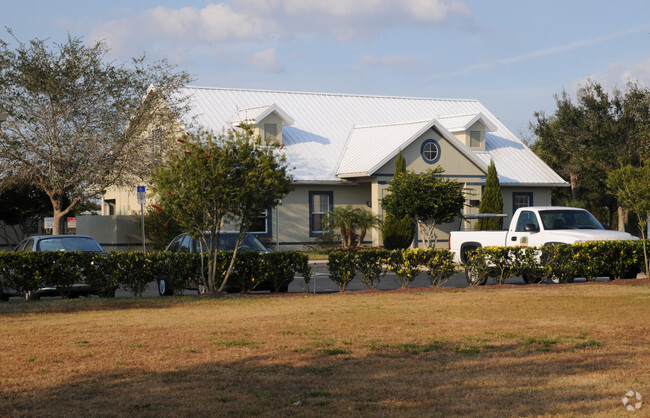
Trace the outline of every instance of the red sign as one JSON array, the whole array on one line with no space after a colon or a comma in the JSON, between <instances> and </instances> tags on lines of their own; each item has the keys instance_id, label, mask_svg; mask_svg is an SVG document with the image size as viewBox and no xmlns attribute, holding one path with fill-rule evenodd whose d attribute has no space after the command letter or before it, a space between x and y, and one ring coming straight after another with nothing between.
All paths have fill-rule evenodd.
<instances>
[{"instance_id":1,"label":"red sign","mask_svg":"<svg viewBox=\"0 0 650 418\"><path fill-rule=\"evenodd\" d=\"M76 229L77 225L77 222L76 217L69 217L68 219L67 217L67 222L68 228L72 229Z\"/></svg>"}]
</instances>

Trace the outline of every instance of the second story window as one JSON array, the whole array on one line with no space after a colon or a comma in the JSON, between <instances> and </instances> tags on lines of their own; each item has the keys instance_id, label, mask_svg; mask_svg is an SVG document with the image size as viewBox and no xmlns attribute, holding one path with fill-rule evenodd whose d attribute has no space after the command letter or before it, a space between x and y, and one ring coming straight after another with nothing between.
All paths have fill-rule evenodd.
<instances>
[{"instance_id":1,"label":"second story window","mask_svg":"<svg viewBox=\"0 0 650 418\"><path fill-rule=\"evenodd\" d=\"M163 140L162 129L155 129L151 131L151 139L153 160L155 164L159 164L162 158L163 146Z\"/></svg>"}]
</instances>

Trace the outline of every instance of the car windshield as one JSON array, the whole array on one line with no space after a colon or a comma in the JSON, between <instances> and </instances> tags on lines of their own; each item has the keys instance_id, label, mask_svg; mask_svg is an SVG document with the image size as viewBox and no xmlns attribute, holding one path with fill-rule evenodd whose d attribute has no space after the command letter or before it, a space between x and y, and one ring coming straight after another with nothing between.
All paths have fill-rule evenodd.
<instances>
[{"instance_id":1,"label":"car windshield","mask_svg":"<svg viewBox=\"0 0 650 418\"><path fill-rule=\"evenodd\" d=\"M584 229L594 229L603 230L604 228L588 211L582 210L545 210L540 212L540 216L545 229L548 230Z\"/></svg>"},{"instance_id":2,"label":"car windshield","mask_svg":"<svg viewBox=\"0 0 650 418\"><path fill-rule=\"evenodd\" d=\"M263 245L254 235L247 235L241 244L238 250L268 251ZM219 237L219 250L234 251L237 238L236 234L222 234ZM194 244L197 252L200 252L201 245L199 239L195 239ZM210 238L209 234L205 234L205 241L202 245L210 244Z\"/></svg>"},{"instance_id":3,"label":"car windshield","mask_svg":"<svg viewBox=\"0 0 650 418\"><path fill-rule=\"evenodd\" d=\"M37 249L39 251L71 251L94 252L103 252L103 250L95 240L85 237L77 237L71 236L69 237L61 237L45 238L40 240Z\"/></svg>"}]
</instances>

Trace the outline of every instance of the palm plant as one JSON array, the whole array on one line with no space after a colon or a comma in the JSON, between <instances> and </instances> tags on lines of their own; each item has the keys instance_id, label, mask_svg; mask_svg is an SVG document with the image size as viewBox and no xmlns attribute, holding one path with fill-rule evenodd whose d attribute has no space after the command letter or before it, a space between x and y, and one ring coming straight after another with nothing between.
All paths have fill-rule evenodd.
<instances>
[{"instance_id":1,"label":"palm plant","mask_svg":"<svg viewBox=\"0 0 650 418\"><path fill-rule=\"evenodd\" d=\"M358 245L362 243L369 228L379 226L381 222L380 219L369 211L359 208L355 208L350 205L343 207L338 207L333 210L326 213L323 220L325 230L332 232L337 229L340 231L342 247L350 247Z\"/></svg>"}]
</instances>

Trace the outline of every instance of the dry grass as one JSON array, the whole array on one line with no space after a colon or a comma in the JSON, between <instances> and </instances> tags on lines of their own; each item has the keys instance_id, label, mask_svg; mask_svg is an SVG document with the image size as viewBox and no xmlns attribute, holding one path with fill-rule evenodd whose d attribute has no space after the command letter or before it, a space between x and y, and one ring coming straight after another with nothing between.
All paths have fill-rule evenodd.
<instances>
[{"instance_id":1,"label":"dry grass","mask_svg":"<svg viewBox=\"0 0 650 418\"><path fill-rule=\"evenodd\" d=\"M627 390L635 390L650 400L650 280L634 280L620 286L604 283L547 286L498 286L461 290L420 289L339 294L204 298L166 298L106 300L64 300L0 304L0 415L48 416L172 416L259 415L270 416L446 416L563 415L626 416L620 399ZM637 415L650 413L650 406L643 406Z\"/></svg>"}]
</instances>

